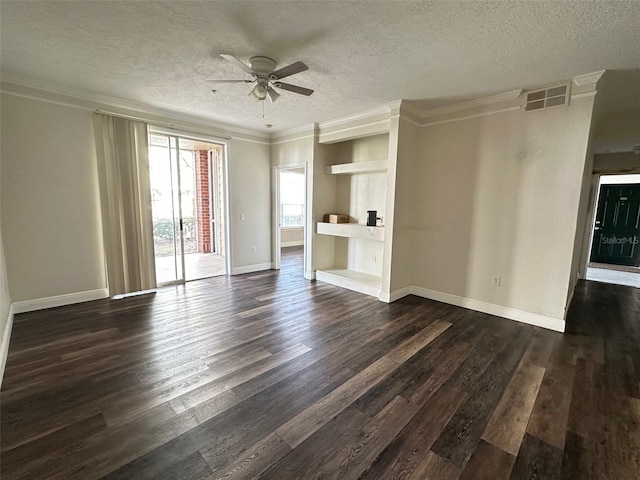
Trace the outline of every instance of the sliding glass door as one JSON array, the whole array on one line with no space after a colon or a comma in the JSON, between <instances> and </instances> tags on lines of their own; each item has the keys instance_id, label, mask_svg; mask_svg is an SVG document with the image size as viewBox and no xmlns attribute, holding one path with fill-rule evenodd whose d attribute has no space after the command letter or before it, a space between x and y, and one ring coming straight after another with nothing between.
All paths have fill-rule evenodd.
<instances>
[{"instance_id":1,"label":"sliding glass door","mask_svg":"<svg viewBox=\"0 0 640 480\"><path fill-rule=\"evenodd\" d=\"M157 284L177 283L226 273L226 263L223 249L224 243L218 241L220 231L224 229L224 217L221 205L222 196L217 192L224 187L223 179L224 167L216 168L224 150L222 145L159 133L151 131L149 139L149 151L156 272Z\"/></svg>"}]
</instances>

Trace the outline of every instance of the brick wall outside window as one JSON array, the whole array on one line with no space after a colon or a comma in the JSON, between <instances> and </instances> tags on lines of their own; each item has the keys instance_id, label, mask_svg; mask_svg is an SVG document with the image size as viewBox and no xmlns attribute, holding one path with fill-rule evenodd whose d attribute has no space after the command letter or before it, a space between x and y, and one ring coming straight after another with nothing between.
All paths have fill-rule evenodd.
<instances>
[{"instance_id":1,"label":"brick wall outside window","mask_svg":"<svg viewBox=\"0 0 640 480\"><path fill-rule=\"evenodd\" d=\"M205 150L199 150L195 152L196 154L196 199L197 221L197 249L198 253L208 253L212 252L212 246L210 216L210 202L209 169L208 152Z\"/></svg>"}]
</instances>

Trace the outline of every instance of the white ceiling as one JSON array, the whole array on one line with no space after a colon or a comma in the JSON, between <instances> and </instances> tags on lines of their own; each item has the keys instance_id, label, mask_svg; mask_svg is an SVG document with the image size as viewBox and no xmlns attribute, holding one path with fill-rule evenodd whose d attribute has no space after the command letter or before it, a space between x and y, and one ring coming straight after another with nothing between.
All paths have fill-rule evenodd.
<instances>
[{"instance_id":1,"label":"white ceiling","mask_svg":"<svg viewBox=\"0 0 640 480\"><path fill-rule=\"evenodd\" d=\"M415 100L420 107L433 107L521 88L539 86L604 69L640 69L640 2L538 2L359 2L281 1L277 2L83 1L66 2L49 1L0 2L1 30L0 67L3 81L85 96L97 94L243 127L265 130L265 124L273 124L275 130L332 119L374 108L400 98ZM230 53L245 61L256 53L272 57L282 66L302 59L311 69L286 80L316 90L310 98L285 91L276 104L267 103L264 120L261 105L248 98L249 85L220 85L215 95L205 80L213 78L246 78L242 72L219 57L219 53Z\"/></svg>"}]
</instances>

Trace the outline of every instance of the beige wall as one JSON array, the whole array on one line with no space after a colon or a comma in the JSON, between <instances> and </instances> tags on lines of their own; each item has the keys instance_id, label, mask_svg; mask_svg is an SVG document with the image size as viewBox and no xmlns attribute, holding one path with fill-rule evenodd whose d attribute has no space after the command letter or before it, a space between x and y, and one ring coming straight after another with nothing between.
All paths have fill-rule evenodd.
<instances>
[{"instance_id":1,"label":"beige wall","mask_svg":"<svg viewBox=\"0 0 640 480\"><path fill-rule=\"evenodd\" d=\"M92 112L4 94L1 104L2 128L2 172L1 176L2 230L12 301L17 302L106 288L99 210L99 198Z\"/></svg>"},{"instance_id":2,"label":"beige wall","mask_svg":"<svg viewBox=\"0 0 640 480\"><path fill-rule=\"evenodd\" d=\"M321 270L334 267L336 252L334 237L316 234L316 228L317 222L323 222L323 214L336 211L336 182L334 176L325 174L325 166L336 162L336 146L332 144L320 144L316 142L314 146L314 151L311 166L307 169L311 174L311 183L307 198L311 198L312 213L311 217L312 247L311 271Z\"/></svg>"},{"instance_id":3,"label":"beige wall","mask_svg":"<svg viewBox=\"0 0 640 480\"><path fill-rule=\"evenodd\" d=\"M268 144L246 141L234 138L230 141L228 166L229 186L229 201L231 252L231 264L232 270L253 265L271 264L271 187L270 148ZM256 254L252 253L252 247L256 247ZM245 220L240 220L243 213Z\"/></svg>"},{"instance_id":4,"label":"beige wall","mask_svg":"<svg viewBox=\"0 0 640 480\"><path fill-rule=\"evenodd\" d=\"M0 229L0 339L4 338L4 333L7 326L7 322L11 301L9 288L4 250L4 245L1 228Z\"/></svg>"},{"instance_id":5,"label":"beige wall","mask_svg":"<svg viewBox=\"0 0 640 480\"><path fill-rule=\"evenodd\" d=\"M276 141L270 146L271 164L273 166L302 165L311 161L313 154L313 145L314 139L311 133L307 136L299 139L292 139L288 141Z\"/></svg>"},{"instance_id":6,"label":"beige wall","mask_svg":"<svg viewBox=\"0 0 640 480\"><path fill-rule=\"evenodd\" d=\"M4 251L4 245L0 221L0 385L2 380L5 366L5 355L8 349L10 328L9 319L9 314L11 302ZM0 211L2 207L2 203L0 203ZM0 181L1 186L1 178ZM1 190L0 193L1 198Z\"/></svg>"},{"instance_id":7,"label":"beige wall","mask_svg":"<svg viewBox=\"0 0 640 480\"><path fill-rule=\"evenodd\" d=\"M285 228L281 229L281 247L286 246L303 245L304 241L304 228L300 227L301 228Z\"/></svg>"},{"instance_id":8,"label":"beige wall","mask_svg":"<svg viewBox=\"0 0 640 480\"><path fill-rule=\"evenodd\" d=\"M336 199L335 212L348 214L352 223L366 224L368 210L376 210L379 217L385 218L386 211L387 174L383 172L335 176L336 186ZM370 240L336 238L336 265L353 270L373 275L382 276L384 243ZM354 163L387 159L388 153L389 135L383 134L336 143L334 157L330 160L330 164Z\"/></svg>"},{"instance_id":9,"label":"beige wall","mask_svg":"<svg viewBox=\"0 0 640 480\"><path fill-rule=\"evenodd\" d=\"M421 158L413 175L414 206L412 216L415 228L412 259L414 284L423 288L559 319L564 319L571 267L593 102L592 97L572 101L571 107L528 113L516 110L422 128ZM492 286L492 277L501 277L502 286Z\"/></svg>"},{"instance_id":10,"label":"beige wall","mask_svg":"<svg viewBox=\"0 0 640 480\"><path fill-rule=\"evenodd\" d=\"M421 128L401 119L398 123L398 141L396 157L395 175L393 232L392 236L393 242L391 246L392 254L392 261L390 271L390 288L391 292L413 285L413 268L412 264L414 249L421 247L414 244L415 215L414 211L417 192L415 190L421 186L413 180L421 158Z\"/></svg>"},{"instance_id":11,"label":"beige wall","mask_svg":"<svg viewBox=\"0 0 640 480\"><path fill-rule=\"evenodd\" d=\"M640 110L637 109L607 114L599 117L594 134L594 151L599 154L611 152L630 152L634 146L640 145Z\"/></svg>"},{"instance_id":12,"label":"beige wall","mask_svg":"<svg viewBox=\"0 0 640 480\"><path fill-rule=\"evenodd\" d=\"M5 336L5 332L8 327L7 323L11 301L10 293L7 275L7 270L4 249L4 244L2 232L2 224L0 220L0 346L2 346L2 341ZM1 202L2 196L2 183L1 179L2 173L2 157L0 153L0 219L1 221L3 203ZM0 349L0 356L3 353ZM0 126L2 119L0 116Z\"/></svg>"},{"instance_id":13,"label":"beige wall","mask_svg":"<svg viewBox=\"0 0 640 480\"><path fill-rule=\"evenodd\" d=\"M300 138L293 137L288 139L277 139L272 143L270 152L272 168L283 166L306 166L310 173L313 169L314 137L312 128L305 134L301 134ZM311 206L313 187L313 180L311 174L307 176L306 195L306 204L307 242L311 244L314 230L311 211ZM280 229L280 246L293 242L302 246L305 242L305 229ZM309 267L312 263L310 249L305 249L305 278L313 278ZM272 224L275 224L277 205L275 188L272 192ZM272 245L277 249L276 231L274 230L272 236ZM274 262L279 252L273 251ZM276 174L272 169L272 175Z\"/></svg>"},{"instance_id":14,"label":"beige wall","mask_svg":"<svg viewBox=\"0 0 640 480\"><path fill-rule=\"evenodd\" d=\"M569 288L567 294L567 308L572 298L576 286L580 278L585 278L586 272L587 257L589 253L589 247L585 237L590 236L586 233L591 227L591 217L590 212L595 192L592 188L594 159L593 146L594 134L596 123L594 120L596 116L597 103L595 99L591 99L592 103L588 137L584 168L582 176L581 187L576 225L573 254L570 275ZM585 103L589 100L585 98Z\"/></svg>"},{"instance_id":15,"label":"beige wall","mask_svg":"<svg viewBox=\"0 0 640 480\"><path fill-rule=\"evenodd\" d=\"M623 153L599 154L594 155L593 173L603 174L614 173L640 173L640 154L635 154L631 152L627 152Z\"/></svg>"}]
</instances>

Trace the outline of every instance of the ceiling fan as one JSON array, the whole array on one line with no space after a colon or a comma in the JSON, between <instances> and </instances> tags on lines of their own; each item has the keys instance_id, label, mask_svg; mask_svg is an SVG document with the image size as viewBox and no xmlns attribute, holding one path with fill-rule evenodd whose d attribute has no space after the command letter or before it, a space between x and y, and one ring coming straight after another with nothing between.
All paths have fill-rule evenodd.
<instances>
[{"instance_id":1,"label":"ceiling fan","mask_svg":"<svg viewBox=\"0 0 640 480\"><path fill-rule=\"evenodd\" d=\"M251 75L251 79L241 80L208 80L208 82L217 84L230 83L241 83L256 84L250 92L248 96L252 96L258 101L263 101L268 97L273 104L281 95L274 89L276 88L307 96L311 95L314 91L310 89L279 81L286 77L308 70L307 65L300 61L294 63L276 70L277 62L269 57L261 56L256 56L249 58L249 66L232 55L226 54L221 54L222 57L242 70Z\"/></svg>"}]
</instances>

